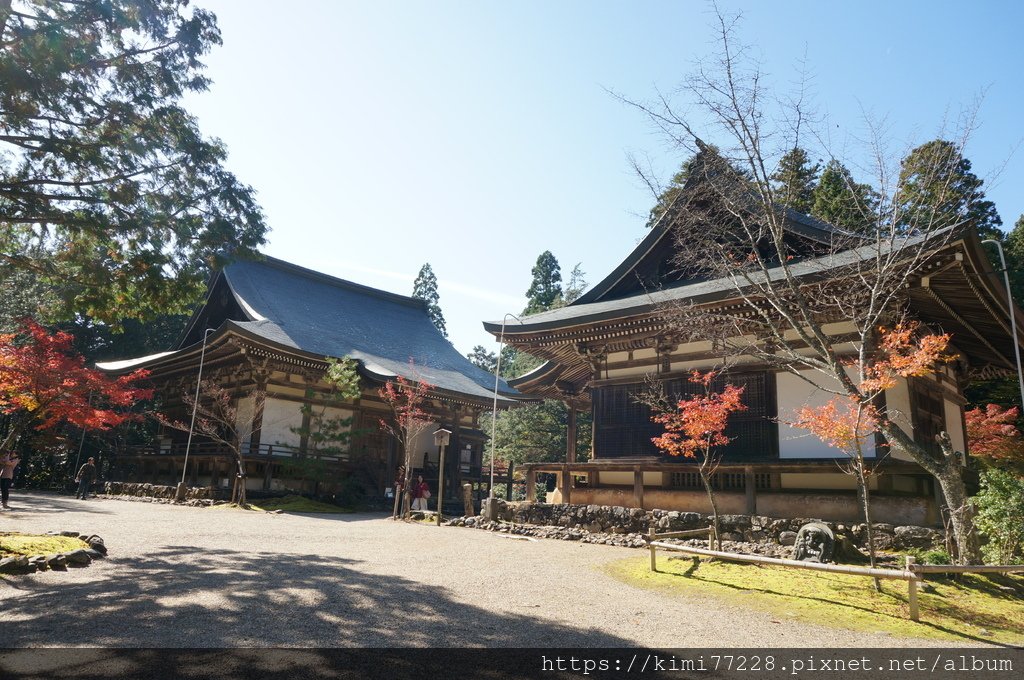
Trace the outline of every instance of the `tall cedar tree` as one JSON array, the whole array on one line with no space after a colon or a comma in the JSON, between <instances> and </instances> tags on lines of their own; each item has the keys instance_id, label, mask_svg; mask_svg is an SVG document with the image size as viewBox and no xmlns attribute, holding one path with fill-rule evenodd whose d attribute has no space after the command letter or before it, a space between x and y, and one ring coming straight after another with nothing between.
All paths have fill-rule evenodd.
<instances>
[{"instance_id":1,"label":"tall cedar tree","mask_svg":"<svg viewBox=\"0 0 1024 680\"><path fill-rule=\"evenodd\" d=\"M986 200L982 188L983 182L971 170L971 162L962 155L961 148L947 140L937 139L919 146L911 151L902 162L900 176L901 191L896 198L904 204L903 215L907 229L940 229L946 227L974 227L982 238L1004 238L1000 228L1002 221L992 201Z\"/></svg>"},{"instance_id":2,"label":"tall cedar tree","mask_svg":"<svg viewBox=\"0 0 1024 680\"><path fill-rule=\"evenodd\" d=\"M82 430L107 430L135 417L129 413L133 405L152 396L152 390L137 388L136 383L147 375L143 370L115 379L98 370L86 368L83 358L72 349L72 335L63 332L51 333L33 321L26 318L17 332L0 334L0 413L9 417L9 430L0 443L0 451L14 448L21 436L31 429L48 430L66 423Z\"/></svg>"},{"instance_id":3,"label":"tall cedar tree","mask_svg":"<svg viewBox=\"0 0 1024 680\"><path fill-rule=\"evenodd\" d=\"M906 319L906 292L934 261L933 255L952 244L960 232L939 229L937 216L947 201L948 183L930 181L956 170L943 164L923 167L921 176L902 174L887 166L887 143L874 125L868 152L879 161L876 193L861 196L853 216L858 234L836 233L820 254L804 266L826 274L820 277L801 276L789 263L794 258L790 226L778 205L767 159L801 145L800 126L789 126L788 122L808 119L809 110L801 97L785 97L768 90L754 52L737 40L738 19L713 10L719 49L685 80L676 99L657 97L652 103L632 102L675 147L695 151L707 146L700 140L706 129L715 130L726 157L743 164L744 176L709 155L691 199L675 201L674 227L677 268L717 280L737 301L733 308L703 307L683 301L662 307L666 322L681 338L711 340L714 351L723 361L743 357L800 377L816 375L815 386L860 400L862 376L850 376L846 359L852 351L864 371L882 355L877 329ZM939 442L915 440L882 405L879 409L878 426L890 446L905 453L935 477L942 491L959 560L970 563L981 559L961 462L946 432ZM827 323L842 319L852 331L843 335L830 334ZM846 254L852 247L873 255L852 259ZM970 130L961 129L956 148L962 149ZM909 190L902 183L935 189L936 193ZM765 106L783 101L781 116ZM823 375L835 383L833 388L821 387ZM975 202L981 195L972 192L967 199ZM918 238L905 238L910 229Z\"/></svg>"},{"instance_id":4,"label":"tall cedar tree","mask_svg":"<svg viewBox=\"0 0 1024 680\"><path fill-rule=\"evenodd\" d=\"M566 459L568 440L569 407L559 400L548 400L503 411L497 415L494 449L495 458L515 463L532 462L552 462ZM563 291L559 263L549 250L539 256L532 271L533 279L527 294L529 303L523 313L529 314L542 312L572 302L586 290L585 274L577 263ZM506 345L501 351L501 376L508 378L520 376L541 365L542 361L534 356ZM582 461L588 457L590 449L591 417L587 411L577 417L576 459Z\"/></svg>"},{"instance_id":5,"label":"tall cedar tree","mask_svg":"<svg viewBox=\"0 0 1024 680\"><path fill-rule=\"evenodd\" d=\"M203 292L207 271L235 257L254 257L267 229L251 188L225 169L226 148L217 140L203 139L194 117L181 107L183 96L208 89L201 58L222 40L213 13L190 7L189 0L18 0L0 0L0 261L18 270L32 271L59 294L59 312L68 317L80 313L113 325L125 318L147 318L157 313L186 313Z\"/></svg>"},{"instance_id":6,"label":"tall cedar tree","mask_svg":"<svg viewBox=\"0 0 1024 680\"><path fill-rule=\"evenodd\" d=\"M538 258L531 271L532 277L531 285L526 292L528 303L524 311L527 314L534 314L552 308L562 297L561 283L562 279L560 266L554 255L549 251L544 251Z\"/></svg>"},{"instance_id":7,"label":"tall cedar tree","mask_svg":"<svg viewBox=\"0 0 1024 680\"><path fill-rule=\"evenodd\" d=\"M810 214L814 200L813 194L821 167L819 163L811 164L808 154L803 149L796 147L789 151L781 158L777 169L771 178L775 183L776 201L784 206L805 214Z\"/></svg>"},{"instance_id":8,"label":"tall cedar tree","mask_svg":"<svg viewBox=\"0 0 1024 680\"><path fill-rule=\"evenodd\" d=\"M849 170L838 160L833 159L827 163L812 193L811 215L832 225L855 232L865 232L871 230L874 218L873 195L870 186L855 182Z\"/></svg>"},{"instance_id":9,"label":"tall cedar tree","mask_svg":"<svg viewBox=\"0 0 1024 680\"><path fill-rule=\"evenodd\" d=\"M448 337L444 318L439 303L439 296L436 277L429 263L425 263L421 268L414 282L412 297L425 301L431 321L444 337Z\"/></svg>"}]
</instances>

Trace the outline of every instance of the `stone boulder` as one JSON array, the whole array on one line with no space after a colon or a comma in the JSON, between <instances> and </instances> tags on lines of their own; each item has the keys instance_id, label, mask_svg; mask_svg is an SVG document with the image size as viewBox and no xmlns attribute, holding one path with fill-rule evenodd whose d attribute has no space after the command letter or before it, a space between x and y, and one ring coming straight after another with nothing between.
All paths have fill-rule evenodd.
<instances>
[{"instance_id":1,"label":"stone boulder","mask_svg":"<svg viewBox=\"0 0 1024 680\"><path fill-rule=\"evenodd\" d=\"M91 563L92 559L85 549L77 549L67 553L64 555L67 566L82 567L87 566Z\"/></svg>"},{"instance_id":2,"label":"stone boulder","mask_svg":"<svg viewBox=\"0 0 1024 680\"><path fill-rule=\"evenodd\" d=\"M13 574L25 574L35 570L35 566L30 564L28 557L24 556L14 556L0 559L0 573Z\"/></svg>"},{"instance_id":3,"label":"stone boulder","mask_svg":"<svg viewBox=\"0 0 1024 680\"><path fill-rule=\"evenodd\" d=\"M937 530L916 526L897 526L893 532L893 542L895 547L899 549L929 549L941 544L944 539L943 535Z\"/></svg>"}]
</instances>

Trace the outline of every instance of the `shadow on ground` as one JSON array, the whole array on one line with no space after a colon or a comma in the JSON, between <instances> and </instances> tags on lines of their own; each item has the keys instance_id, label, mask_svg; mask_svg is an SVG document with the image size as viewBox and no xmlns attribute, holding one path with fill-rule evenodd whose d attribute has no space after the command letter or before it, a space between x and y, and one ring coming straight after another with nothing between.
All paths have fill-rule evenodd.
<instances>
[{"instance_id":1,"label":"shadow on ground","mask_svg":"<svg viewBox=\"0 0 1024 680\"><path fill-rule=\"evenodd\" d=\"M530 647L576 646L599 647L629 646L633 642L595 630L570 627L520 614L497 613L453 599L452 592L402 578L364 573L358 561L301 554L223 552L198 554L187 546L169 546L145 557L94 567L105 571L102 578L86 582L62 581L59 585L33 580L8 582L14 592L4 604L5 647L68 646L135 647Z\"/></svg>"}]
</instances>

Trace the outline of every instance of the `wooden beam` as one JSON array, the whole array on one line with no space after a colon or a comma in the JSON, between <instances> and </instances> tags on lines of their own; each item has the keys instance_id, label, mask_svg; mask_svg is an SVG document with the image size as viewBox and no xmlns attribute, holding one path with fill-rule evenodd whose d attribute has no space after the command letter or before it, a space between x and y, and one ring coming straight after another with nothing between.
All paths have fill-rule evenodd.
<instances>
[{"instance_id":1,"label":"wooden beam","mask_svg":"<svg viewBox=\"0 0 1024 680\"><path fill-rule=\"evenodd\" d=\"M567 463L576 463L577 427L577 414L575 404L575 400L570 400L567 402L568 412L567 437L567 442L566 459Z\"/></svg>"},{"instance_id":2,"label":"wooden beam","mask_svg":"<svg viewBox=\"0 0 1024 680\"><path fill-rule=\"evenodd\" d=\"M565 504L571 504L571 476L569 470L569 465L566 464L561 467L560 474L562 501Z\"/></svg>"},{"instance_id":3,"label":"wooden beam","mask_svg":"<svg viewBox=\"0 0 1024 680\"><path fill-rule=\"evenodd\" d=\"M746 496L746 510L748 515L756 515L756 480L753 467L748 465L744 469L744 481Z\"/></svg>"},{"instance_id":4,"label":"wooden beam","mask_svg":"<svg viewBox=\"0 0 1024 680\"><path fill-rule=\"evenodd\" d=\"M644 498L643 471L642 466L636 466L633 468L634 476L634 501L637 508L643 508Z\"/></svg>"},{"instance_id":5,"label":"wooden beam","mask_svg":"<svg viewBox=\"0 0 1024 680\"><path fill-rule=\"evenodd\" d=\"M526 471L526 500L530 502L536 502L536 472L532 467Z\"/></svg>"}]
</instances>

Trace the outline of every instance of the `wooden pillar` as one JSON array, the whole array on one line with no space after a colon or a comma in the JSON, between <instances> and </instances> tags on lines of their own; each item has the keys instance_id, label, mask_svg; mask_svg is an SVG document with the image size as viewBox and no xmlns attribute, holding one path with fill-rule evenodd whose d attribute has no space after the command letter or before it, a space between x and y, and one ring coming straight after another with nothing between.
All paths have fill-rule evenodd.
<instances>
[{"instance_id":1,"label":"wooden pillar","mask_svg":"<svg viewBox=\"0 0 1024 680\"><path fill-rule=\"evenodd\" d=\"M576 462L577 428L577 412L575 407L575 403L572 399L567 402L568 410L567 441L566 462L571 464Z\"/></svg>"},{"instance_id":2,"label":"wooden pillar","mask_svg":"<svg viewBox=\"0 0 1024 680\"><path fill-rule=\"evenodd\" d=\"M748 515L757 515L756 504L756 481L753 466L745 466L744 471L744 480L746 496L746 510Z\"/></svg>"},{"instance_id":3,"label":"wooden pillar","mask_svg":"<svg viewBox=\"0 0 1024 680\"><path fill-rule=\"evenodd\" d=\"M510 501L512 500L513 488L513 479L514 465L512 461L509 461L507 468L506 495L506 499Z\"/></svg>"},{"instance_id":4,"label":"wooden pillar","mask_svg":"<svg viewBox=\"0 0 1024 680\"><path fill-rule=\"evenodd\" d=\"M263 484L263 491L269 491L271 487L272 475L272 455L266 455Z\"/></svg>"},{"instance_id":5,"label":"wooden pillar","mask_svg":"<svg viewBox=\"0 0 1024 680\"><path fill-rule=\"evenodd\" d=\"M908 579L908 602L910 619L914 621L919 621L918 584L915 573L915 578ZM913 568L917 558L908 555L905 559L905 567L907 571L913 573Z\"/></svg>"},{"instance_id":6,"label":"wooden pillar","mask_svg":"<svg viewBox=\"0 0 1024 680\"><path fill-rule=\"evenodd\" d=\"M562 502L565 504L571 504L571 476L569 471L569 467L567 464L562 466L560 478L561 484Z\"/></svg>"},{"instance_id":7,"label":"wooden pillar","mask_svg":"<svg viewBox=\"0 0 1024 680\"><path fill-rule=\"evenodd\" d=\"M250 436L250 453L254 454L259 452L261 441L261 433L264 415L266 392L266 381L257 384L257 391L255 392L252 425L252 430Z\"/></svg>"},{"instance_id":8,"label":"wooden pillar","mask_svg":"<svg viewBox=\"0 0 1024 680\"><path fill-rule=\"evenodd\" d=\"M531 466L526 473L526 500L530 502L536 502L536 472Z\"/></svg>"},{"instance_id":9,"label":"wooden pillar","mask_svg":"<svg viewBox=\"0 0 1024 680\"><path fill-rule=\"evenodd\" d=\"M637 508L643 508L644 496L643 473L641 466L634 466L634 501Z\"/></svg>"}]
</instances>

